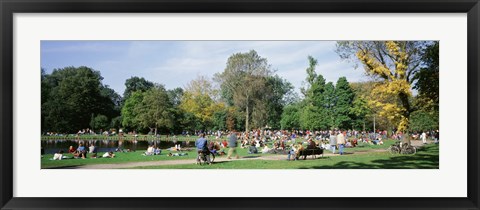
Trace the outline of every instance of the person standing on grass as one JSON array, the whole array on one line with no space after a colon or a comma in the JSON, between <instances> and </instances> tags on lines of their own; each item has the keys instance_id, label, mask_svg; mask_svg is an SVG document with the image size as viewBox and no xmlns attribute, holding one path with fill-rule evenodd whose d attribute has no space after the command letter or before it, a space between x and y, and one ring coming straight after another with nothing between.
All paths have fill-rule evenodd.
<instances>
[{"instance_id":1,"label":"person standing on grass","mask_svg":"<svg viewBox=\"0 0 480 210\"><path fill-rule=\"evenodd\" d=\"M427 144L426 139L426 135L425 131L423 131L420 137L423 143L423 144Z\"/></svg>"},{"instance_id":2,"label":"person standing on grass","mask_svg":"<svg viewBox=\"0 0 480 210\"><path fill-rule=\"evenodd\" d=\"M337 146L337 141L335 133L336 132L332 130L331 132L330 130L330 143L329 141L332 151L332 153L335 154L336 144Z\"/></svg>"},{"instance_id":3,"label":"person standing on grass","mask_svg":"<svg viewBox=\"0 0 480 210\"><path fill-rule=\"evenodd\" d=\"M239 158L238 154L236 150L237 144L237 138L235 132L230 132L230 135L228 137L228 147L230 148L228 152L227 159L231 159L231 157L234 153L236 156L234 156L238 159Z\"/></svg>"},{"instance_id":4,"label":"person standing on grass","mask_svg":"<svg viewBox=\"0 0 480 210\"><path fill-rule=\"evenodd\" d=\"M339 147L339 154L342 155L344 154L344 150L345 144L346 143L344 134L340 131L337 136L337 143Z\"/></svg>"}]
</instances>

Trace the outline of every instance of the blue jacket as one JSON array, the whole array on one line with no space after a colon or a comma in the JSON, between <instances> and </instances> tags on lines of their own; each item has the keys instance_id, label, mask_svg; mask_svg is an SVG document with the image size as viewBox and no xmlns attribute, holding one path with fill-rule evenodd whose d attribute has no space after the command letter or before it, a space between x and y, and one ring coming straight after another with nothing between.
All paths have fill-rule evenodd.
<instances>
[{"instance_id":1,"label":"blue jacket","mask_svg":"<svg viewBox=\"0 0 480 210\"><path fill-rule=\"evenodd\" d=\"M198 138L200 139L196 140L195 145L198 151L199 150L208 150L207 145L207 140L204 138Z\"/></svg>"}]
</instances>

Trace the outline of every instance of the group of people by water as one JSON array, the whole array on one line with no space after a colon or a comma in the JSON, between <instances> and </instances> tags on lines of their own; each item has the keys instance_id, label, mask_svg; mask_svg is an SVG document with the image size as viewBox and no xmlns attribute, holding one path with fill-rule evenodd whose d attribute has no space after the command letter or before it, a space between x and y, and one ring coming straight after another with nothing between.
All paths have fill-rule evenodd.
<instances>
[{"instance_id":1,"label":"group of people by water","mask_svg":"<svg viewBox=\"0 0 480 210\"><path fill-rule=\"evenodd\" d=\"M67 156L63 150L60 150L54 154L52 160L73 159L86 159L89 154L91 158L96 158L100 156L97 156L97 148L94 144L90 144L87 151L87 149L84 145L84 143L79 143L78 147L76 149L72 146L70 146L67 152L69 154L73 156ZM105 152L102 156L99 157L106 158L114 158L115 156L114 152L112 151L107 151L109 152Z\"/></svg>"}]
</instances>

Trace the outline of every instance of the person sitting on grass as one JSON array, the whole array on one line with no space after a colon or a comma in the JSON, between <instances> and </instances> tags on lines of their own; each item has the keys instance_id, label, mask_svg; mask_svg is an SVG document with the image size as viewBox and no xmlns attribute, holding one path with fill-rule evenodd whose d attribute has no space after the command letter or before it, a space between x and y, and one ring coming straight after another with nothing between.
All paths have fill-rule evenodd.
<instances>
[{"instance_id":1,"label":"person sitting on grass","mask_svg":"<svg viewBox=\"0 0 480 210\"><path fill-rule=\"evenodd\" d=\"M95 145L93 144L91 144L89 148L89 153L97 153L97 149Z\"/></svg>"},{"instance_id":2,"label":"person sitting on grass","mask_svg":"<svg viewBox=\"0 0 480 210\"><path fill-rule=\"evenodd\" d=\"M114 153L110 151L111 152L107 152L101 157L106 158L114 158L115 156L115 154Z\"/></svg>"},{"instance_id":3,"label":"person sitting on grass","mask_svg":"<svg viewBox=\"0 0 480 210\"><path fill-rule=\"evenodd\" d=\"M72 146L70 146L68 152L68 153L73 154L75 153L76 149Z\"/></svg>"},{"instance_id":4,"label":"person sitting on grass","mask_svg":"<svg viewBox=\"0 0 480 210\"><path fill-rule=\"evenodd\" d=\"M157 146L154 150L154 155L160 155L161 153L161 149Z\"/></svg>"},{"instance_id":5,"label":"person sitting on grass","mask_svg":"<svg viewBox=\"0 0 480 210\"><path fill-rule=\"evenodd\" d=\"M345 145L346 148L352 148L353 147L350 141L347 141Z\"/></svg>"},{"instance_id":6,"label":"person sitting on grass","mask_svg":"<svg viewBox=\"0 0 480 210\"><path fill-rule=\"evenodd\" d=\"M75 152L74 155L76 158L80 158L84 159L86 158L86 154L87 152L85 148L81 142L79 145L79 146Z\"/></svg>"},{"instance_id":7,"label":"person sitting on grass","mask_svg":"<svg viewBox=\"0 0 480 210\"><path fill-rule=\"evenodd\" d=\"M217 155L217 148L215 146L215 142L211 141L208 145L208 150L215 155Z\"/></svg>"},{"instance_id":8,"label":"person sitting on grass","mask_svg":"<svg viewBox=\"0 0 480 210\"><path fill-rule=\"evenodd\" d=\"M302 142L298 142L298 143L295 150L295 158L297 161L300 156L300 154L304 149Z\"/></svg>"},{"instance_id":9,"label":"person sitting on grass","mask_svg":"<svg viewBox=\"0 0 480 210\"><path fill-rule=\"evenodd\" d=\"M96 158L97 156L97 147L93 144L91 144L89 148L89 153L91 153L91 158Z\"/></svg>"},{"instance_id":10,"label":"person sitting on grass","mask_svg":"<svg viewBox=\"0 0 480 210\"><path fill-rule=\"evenodd\" d=\"M372 141L374 145L383 145L383 142L381 137L378 137L378 138L373 141Z\"/></svg>"},{"instance_id":11,"label":"person sitting on grass","mask_svg":"<svg viewBox=\"0 0 480 210\"><path fill-rule=\"evenodd\" d=\"M252 141L251 145L250 145L248 153L251 154L257 154L258 152L258 150L257 150L255 141Z\"/></svg>"},{"instance_id":12,"label":"person sitting on grass","mask_svg":"<svg viewBox=\"0 0 480 210\"><path fill-rule=\"evenodd\" d=\"M146 152L142 155L147 156L155 155L154 154L154 149L153 145L149 145Z\"/></svg>"},{"instance_id":13,"label":"person sitting on grass","mask_svg":"<svg viewBox=\"0 0 480 210\"><path fill-rule=\"evenodd\" d=\"M358 144L358 140L357 139L353 139L352 144L353 147L356 147Z\"/></svg>"},{"instance_id":14,"label":"person sitting on grass","mask_svg":"<svg viewBox=\"0 0 480 210\"><path fill-rule=\"evenodd\" d=\"M262 153L265 154L269 152L270 150L266 144L262 150Z\"/></svg>"},{"instance_id":15,"label":"person sitting on grass","mask_svg":"<svg viewBox=\"0 0 480 210\"><path fill-rule=\"evenodd\" d=\"M223 139L222 144L221 143L222 148L226 148L228 145L228 143L226 139Z\"/></svg>"}]
</instances>

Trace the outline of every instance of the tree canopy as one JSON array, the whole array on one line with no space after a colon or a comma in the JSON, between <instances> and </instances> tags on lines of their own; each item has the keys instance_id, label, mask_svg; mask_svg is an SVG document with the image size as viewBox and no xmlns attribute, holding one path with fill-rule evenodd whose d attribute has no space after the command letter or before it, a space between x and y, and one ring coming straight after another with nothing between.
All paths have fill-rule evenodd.
<instances>
[{"instance_id":1,"label":"tree canopy","mask_svg":"<svg viewBox=\"0 0 480 210\"><path fill-rule=\"evenodd\" d=\"M100 72L87 67L82 66L77 68L73 67L68 67L60 69L54 69L51 74L42 73L42 107L41 112L42 122L42 130L47 131L65 132L70 133L75 132L79 129L89 128L92 116L102 115L110 118L115 117L115 95L110 93L110 89L102 84L103 77L101 77Z\"/></svg>"},{"instance_id":2,"label":"tree canopy","mask_svg":"<svg viewBox=\"0 0 480 210\"><path fill-rule=\"evenodd\" d=\"M377 82L372 92L375 96L368 102L373 106L381 108L380 115L385 117L396 126L398 130L403 131L407 130L409 117L412 110L411 101L412 93L411 89L415 79L415 75L420 69L422 63L421 54L422 50L427 42L415 41L341 41L337 43L337 52L341 58L353 60L360 62L364 69L367 75L369 75Z\"/></svg>"}]
</instances>

